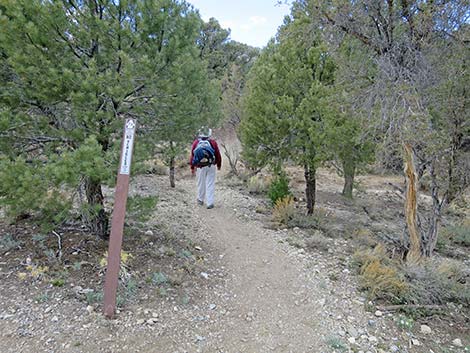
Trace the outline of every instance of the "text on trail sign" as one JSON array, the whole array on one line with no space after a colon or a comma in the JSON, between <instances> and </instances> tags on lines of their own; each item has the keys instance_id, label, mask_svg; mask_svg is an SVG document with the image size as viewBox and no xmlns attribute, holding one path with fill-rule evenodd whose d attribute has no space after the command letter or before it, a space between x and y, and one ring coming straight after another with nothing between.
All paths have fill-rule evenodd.
<instances>
[{"instance_id":1,"label":"text on trail sign","mask_svg":"<svg viewBox=\"0 0 470 353\"><path fill-rule=\"evenodd\" d=\"M132 156L133 145L135 129L136 125L134 121L130 119L126 121L124 137L121 163L120 170L120 174L130 175L130 168Z\"/></svg>"}]
</instances>

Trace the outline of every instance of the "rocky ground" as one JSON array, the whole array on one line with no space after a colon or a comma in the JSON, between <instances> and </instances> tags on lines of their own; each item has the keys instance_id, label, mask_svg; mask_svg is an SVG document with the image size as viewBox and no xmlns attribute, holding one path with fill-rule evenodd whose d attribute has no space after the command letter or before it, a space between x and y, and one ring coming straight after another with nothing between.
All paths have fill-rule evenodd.
<instances>
[{"instance_id":1,"label":"rocky ground","mask_svg":"<svg viewBox=\"0 0 470 353\"><path fill-rule=\"evenodd\" d=\"M380 310L357 290L357 282L351 268L351 240L345 233L351 231L344 220L354 216L360 224L379 226L383 219L369 215L376 209L366 207L387 197L399 204L400 200L389 187L386 196L369 192L374 198L367 203L356 202L352 211L336 192L340 185L330 178L330 185L320 183L320 207L331 226L332 234L322 234L322 243L313 245L308 242L311 232L301 228L283 229L272 225L266 200L250 195L240 182L219 176L215 209L209 210L195 204L195 181L184 173L173 190L169 188L166 176L147 175L134 178L131 187L131 195L158 196L158 202L153 215L143 226L126 232L122 248L133 256L127 263L126 271L130 276L127 286L120 288L120 306L115 320L105 319L101 313L103 266L99 264L107 245L84 232L62 233L63 252L60 262L51 263L36 249L39 243L54 250L55 238L30 243L36 231L25 223L14 226L4 224L1 234L11 234L18 244L2 256L0 262L0 352L334 352L467 352L469 330L460 324L431 317L409 325L406 317ZM373 182L365 180L365 188L374 188Z\"/></svg>"}]
</instances>

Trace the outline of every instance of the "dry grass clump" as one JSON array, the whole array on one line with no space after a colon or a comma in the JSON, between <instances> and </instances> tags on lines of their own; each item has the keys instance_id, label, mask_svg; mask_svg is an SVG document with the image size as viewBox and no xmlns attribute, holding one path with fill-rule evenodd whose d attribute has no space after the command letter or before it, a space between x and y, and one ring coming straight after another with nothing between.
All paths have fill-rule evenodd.
<instances>
[{"instance_id":1,"label":"dry grass clump","mask_svg":"<svg viewBox=\"0 0 470 353\"><path fill-rule=\"evenodd\" d=\"M297 227L303 229L320 229L323 223L321 217L315 214L313 215L308 215L297 212L291 217L291 218L288 222L288 227L291 228Z\"/></svg>"},{"instance_id":2,"label":"dry grass clump","mask_svg":"<svg viewBox=\"0 0 470 353\"><path fill-rule=\"evenodd\" d=\"M308 249L312 249L322 251L328 251L331 241L326 237L323 234L320 230L316 230L308 236L305 240L305 244Z\"/></svg>"},{"instance_id":3,"label":"dry grass clump","mask_svg":"<svg viewBox=\"0 0 470 353\"><path fill-rule=\"evenodd\" d=\"M451 302L470 307L470 271L462 262L446 259L438 259L424 260L419 264L412 265L396 261L390 258L383 244L379 244L373 249L365 249L357 251L353 257L353 263L358 270L361 288L367 291L371 299L381 299L395 304L442 305Z\"/></svg>"},{"instance_id":4,"label":"dry grass clump","mask_svg":"<svg viewBox=\"0 0 470 353\"><path fill-rule=\"evenodd\" d=\"M360 247L373 248L377 245L377 241L374 237L374 236L373 232L369 229L365 228L360 228L353 231L352 238Z\"/></svg>"},{"instance_id":5,"label":"dry grass clump","mask_svg":"<svg viewBox=\"0 0 470 353\"><path fill-rule=\"evenodd\" d=\"M273 211L273 220L278 223L287 225L290 219L294 216L295 212L294 200L292 196L286 196L277 200L274 206Z\"/></svg>"},{"instance_id":6,"label":"dry grass clump","mask_svg":"<svg viewBox=\"0 0 470 353\"><path fill-rule=\"evenodd\" d=\"M461 262L448 259L441 260L436 259L427 261L422 264L404 267L409 284L409 290L406 297L406 301L410 303L421 304L444 304L450 302L460 303L466 306L470 306L470 274L469 270L465 268Z\"/></svg>"},{"instance_id":7,"label":"dry grass clump","mask_svg":"<svg viewBox=\"0 0 470 353\"><path fill-rule=\"evenodd\" d=\"M408 289L408 286L402 274L398 271L398 267L390 260L383 245L379 244L373 249L361 250L356 252L353 257L354 263L358 267L361 288L367 291L372 299L383 299L390 300L394 302L399 301L404 296Z\"/></svg>"},{"instance_id":8,"label":"dry grass clump","mask_svg":"<svg viewBox=\"0 0 470 353\"><path fill-rule=\"evenodd\" d=\"M250 193L255 194L263 194L267 193L268 190L271 183L271 182L270 178L258 175L255 175L248 179L247 184L247 188Z\"/></svg>"},{"instance_id":9,"label":"dry grass clump","mask_svg":"<svg viewBox=\"0 0 470 353\"><path fill-rule=\"evenodd\" d=\"M144 162L144 167L146 172L150 174L161 175L167 175L168 173L168 167L161 160L157 159L151 159L153 160L148 160Z\"/></svg>"}]
</instances>

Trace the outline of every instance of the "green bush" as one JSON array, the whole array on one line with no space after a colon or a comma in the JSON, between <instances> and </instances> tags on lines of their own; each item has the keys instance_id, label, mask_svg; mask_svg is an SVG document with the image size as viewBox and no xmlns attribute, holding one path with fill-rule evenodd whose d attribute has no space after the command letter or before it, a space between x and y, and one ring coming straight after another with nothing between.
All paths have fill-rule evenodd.
<instances>
[{"instance_id":1,"label":"green bush","mask_svg":"<svg viewBox=\"0 0 470 353\"><path fill-rule=\"evenodd\" d=\"M6 234L1 237L0 238L0 253L5 253L13 249L14 249L18 248L21 244L21 242L17 240L10 234Z\"/></svg>"},{"instance_id":2,"label":"green bush","mask_svg":"<svg viewBox=\"0 0 470 353\"><path fill-rule=\"evenodd\" d=\"M290 191L289 190L289 181L287 177L284 173L280 173L271 183L268 192L268 196L274 206L279 199L283 199L291 195Z\"/></svg>"},{"instance_id":3,"label":"green bush","mask_svg":"<svg viewBox=\"0 0 470 353\"><path fill-rule=\"evenodd\" d=\"M409 285L409 289L406 295L406 301L410 303L421 304L444 304L448 302L453 302L469 306L470 304L470 284L467 283L466 278L468 275L463 268L462 263L452 260L436 260L429 261L421 265L409 266L405 268L407 278Z\"/></svg>"},{"instance_id":4,"label":"green bush","mask_svg":"<svg viewBox=\"0 0 470 353\"><path fill-rule=\"evenodd\" d=\"M163 285L168 283L168 277L162 272L154 272L152 276L152 283L158 285Z\"/></svg>"},{"instance_id":5,"label":"green bush","mask_svg":"<svg viewBox=\"0 0 470 353\"><path fill-rule=\"evenodd\" d=\"M322 224L322 223L321 215L318 214L308 215L300 213L296 213L292 215L287 224L289 228L292 228L297 227L303 229L320 229Z\"/></svg>"},{"instance_id":6,"label":"green bush","mask_svg":"<svg viewBox=\"0 0 470 353\"><path fill-rule=\"evenodd\" d=\"M461 245L463 246L470 247L470 224L462 223L464 224L452 226L445 228L444 232L444 236L448 238L449 240L455 244Z\"/></svg>"},{"instance_id":7,"label":"green bush","mask_svg":"<svg viewBox=\"0 0 470 353\"><path fill-rule=\"evenodd\" d=\"M336 350L338 350L341 352L347 350L347 347L340 337L334 336L330 336L325 339L327 345Z\"/></svg>"},{"instance_id":8,"label":"green bush","mask_svg":"<svg viewBox=\"0 0 470 353\"><path fill-rule=\"evenodd\" d=\"M128 199L127 204L127 211L130 219L134 220L135 222L139 222L143 223L147 221L152 217L155 207L157 203L157 197L151 196L146 197L137 195Z\"/></svg>"},{"instance_id":9,"label":"green bush","mask_svg":"<svg viewBox=\"0 0 470 353\"><path fill-rule=\"evenodd\" d=\"M102 302L104 297L104 295L102 291L97 292L93 291L92 292L88 292L85 294L87 303L90 305L96 303Z\"/></svg>"}]
</instances>

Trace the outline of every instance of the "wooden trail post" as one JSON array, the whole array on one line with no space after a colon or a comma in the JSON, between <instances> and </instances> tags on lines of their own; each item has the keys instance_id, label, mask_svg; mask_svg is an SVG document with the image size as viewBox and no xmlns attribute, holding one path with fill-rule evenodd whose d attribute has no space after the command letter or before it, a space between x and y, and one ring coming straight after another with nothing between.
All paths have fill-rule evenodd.
<instances>
[{"instance_id":1,"label":"wooden trail post","mask_svg":"<svg viewBox=\"0 0 470 353\"><path fill-rule=\"evenodd\" d=\"M135 119L126 119L122 144L120 161L116 185L114 206L112 215L111 230L108 253L107 268L105 279L104 298L104 313L106 317L110 318L114 316L115 312L117 287L118 287L118 279L120 267L120 262L124 223L130 176L130 170L136 125Z\"/></svg>"}]
</instances>

